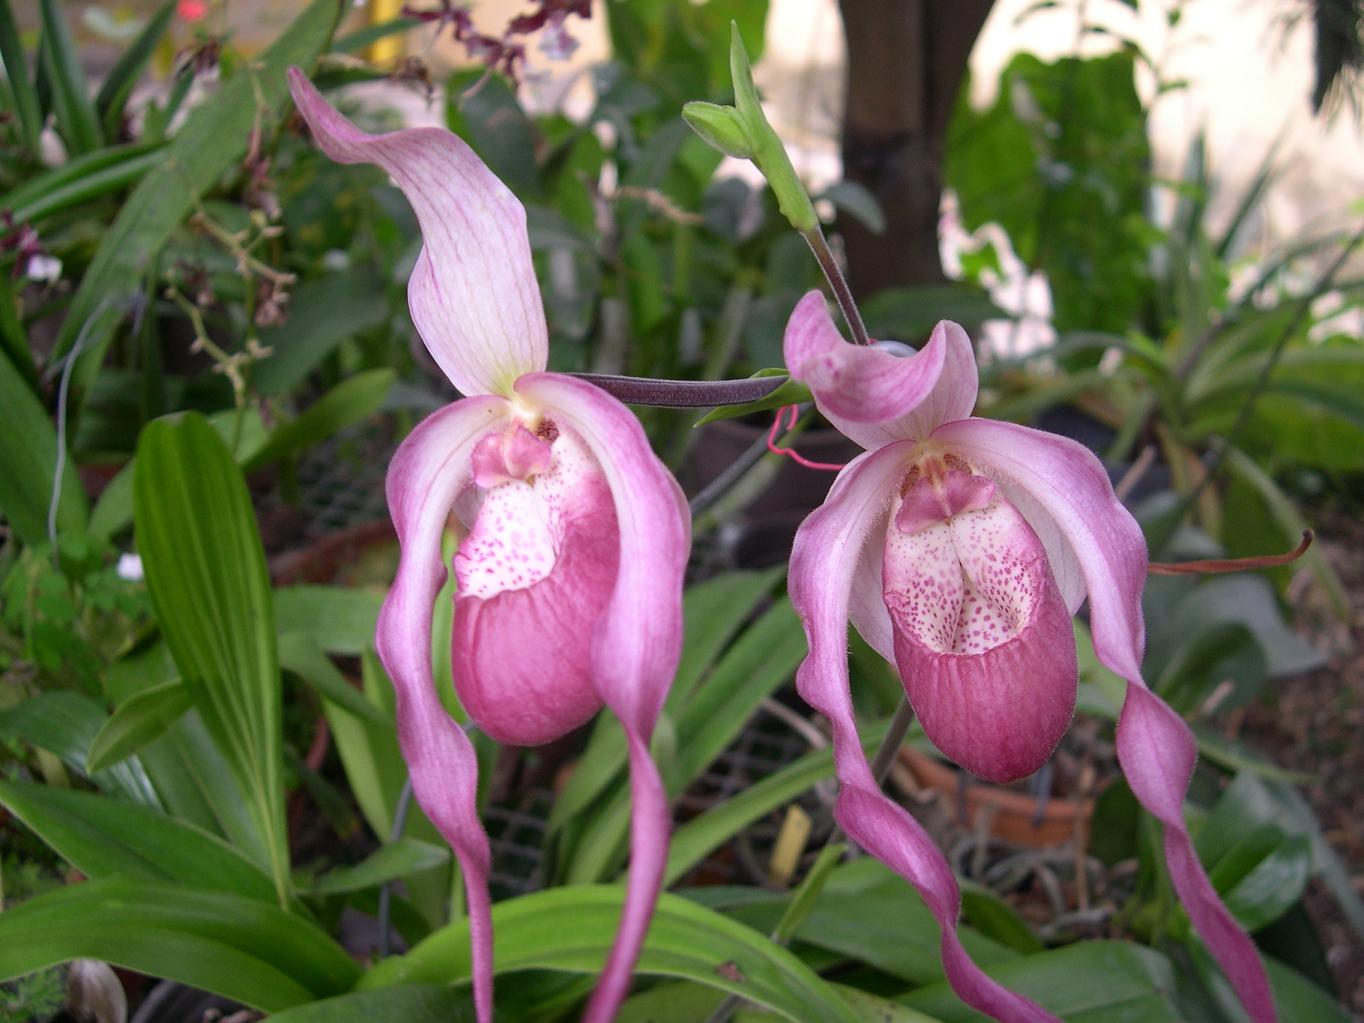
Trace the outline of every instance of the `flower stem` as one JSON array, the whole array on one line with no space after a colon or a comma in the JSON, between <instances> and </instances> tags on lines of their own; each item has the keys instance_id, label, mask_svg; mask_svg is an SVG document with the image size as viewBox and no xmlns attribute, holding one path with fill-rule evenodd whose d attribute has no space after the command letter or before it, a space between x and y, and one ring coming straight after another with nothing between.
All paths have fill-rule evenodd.
<instances>
[{"instance_id":1,"label":"flower stem","mask_svg":"<svg viewBox=\"0 0 1364 1023\"><path fill-rule=\"evenodd\" d=\"M820 227L817 224L801 233L815 256L831 288L851 332L853 342L860 345L869 345L870 341L859 311L853 298L850 287Z\"/></svg>"},{"instance_id":2,"label":"flower stem","mask_svg":"<svg viewBox=\"0 0 1364 1023\"><path fill-rule=\"evenodd\" d=\"M699 381L670 380L595 373L575 372L570 375L591 383L625 403L670 408L702 408L748 404L766 397L786 383L788 378L783 376Z\"/></svg>"}]
</instances>

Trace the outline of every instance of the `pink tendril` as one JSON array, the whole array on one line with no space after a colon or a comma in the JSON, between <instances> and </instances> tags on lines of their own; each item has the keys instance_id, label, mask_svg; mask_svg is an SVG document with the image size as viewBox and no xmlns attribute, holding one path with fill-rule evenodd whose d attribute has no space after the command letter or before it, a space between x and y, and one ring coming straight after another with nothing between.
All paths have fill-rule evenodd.
<instances>
[{"instance_id":1,"label":"pink tendril","mask_svg":"<svg viewBox=\"0 0 1364 1023\"><path fill-rule=\"evenodd\" d=\"M780 447L776 443L778 434L782 429L783 418L790 418L785 430L794 429L799 415L799 405L789 405L778 409L776 417L767 437L767 449L774 454L789 457L799 465L814 470L838 472L845 468L844 464L816 462L808 459L793 449Z\"/></svg>"}]
</instances>

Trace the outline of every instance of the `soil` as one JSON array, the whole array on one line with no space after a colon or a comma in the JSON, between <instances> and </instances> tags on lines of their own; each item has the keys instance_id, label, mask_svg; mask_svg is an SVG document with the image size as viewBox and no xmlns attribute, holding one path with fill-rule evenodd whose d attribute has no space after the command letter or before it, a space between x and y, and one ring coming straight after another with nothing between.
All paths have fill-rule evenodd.
<instances>
[{"instance_id":1,"label":"soil","mask_svg":"<svg viewBox=\"0 0 1364 1023\"><path fill-rule=\"evenodd\" d=\"M1316 516L1319 540L1340 576L1350 599L1351 618L1343 623L1333 616L1316 586L1291 587L1299 628L1330 656L1327 666L1284 682L1270 698L1248 709L1240 735L1280 765L1312 775L1314 780L1299 787L1319 819L1324 835L1349 869L1356 891L1364 893L1364 752L1364 586L1364 523L1352 515L1329 511ZM1360 1019L1364 1021L1364 940L1349 925L1325 886L1314 881L1305 901L1320 936L1343 1003Z\"/></svg>"}]
</instances>

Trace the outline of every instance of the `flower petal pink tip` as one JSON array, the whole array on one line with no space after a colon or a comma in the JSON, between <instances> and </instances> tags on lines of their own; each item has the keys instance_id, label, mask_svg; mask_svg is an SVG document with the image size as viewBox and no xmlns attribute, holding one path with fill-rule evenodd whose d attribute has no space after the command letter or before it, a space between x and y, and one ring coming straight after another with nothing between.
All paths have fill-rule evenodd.
<instances>
[{"instance_id":1,"label":"flower petal pink tip","mask_svg":"<svg viewBox=\"0 0 1364 1023\"><path fill-rule=\"evenodd\" d=\"M1229 977L1254 1023L1274 1021L1273 998L1255 946L1218 899L1194 851L1181 809L1196 755L1192 734L1180 718L1144 685L1139 669L1145 638L1140 604L1148 557L1140 528L1116 498L1099 459L1075 441L1017 425L970 417L978 389L971 341L960 327L944 320L921 351L891 366L887 352L843 342L817 292L799 302L787 329L784 352L793 377L810 385L817 407L844 433L870 450L842 471L823 506L805 521L795 539L790 572L791 598L805 625L811 651L796 677L802 696L833 721L836 764L842 788L836 813L848 834L914 884L943 926L943 959L950 982L966 1003L1003 1021L1052 1019L1045 1011L994 983L971 962L955 937L959 891L943 857L912 818L882 794L860 749L849 694L845 634L848 620L897 669L928 737L949 757L988 780L1006 781L1027 775L1045 763L1068 726L1075 704L1078 671L1070 617L1087 597L1097 657L1130 682L1117 733L1118 755L1135 795L1162 822L1171 877L1196 929Z\"/></svg>"},{"instance_id":2,"label":"flower petal pink tip","mask_svg":"<svg viewBox=\"0 0 1364 1023\"><path fill-rule=\"evenodd\" d=\"M627 992L663 879L670 819L664 789L649 752L649 740L680 656L682 581L690 543L688 509L675 482L652 451L638 421L621 403L587 382L546 372L546 328L520 204L463 143L443 130L411 129L378 136L364 134L327 104L297 68L290 71L290 86L299 109L323 150L341 162L375 162L392 176L416 210L425 243L409 286L410 307L421 337L453 383L468 395L425 419L400 446L388 470L387 497L401 547L399 570L381 612L375 642L396 689L398 734L417 800L460 858L468 892L475 999L480 1023L492 1021L492 932L487 886L490 852L476 807L476 761L470 740L439 703L431 661L433 604L446 576L440 546L452 511L466 527L452 564L456 579L451 655L456 694L472 721L502 743L537 744L561 736L607 705L620 718L628 739L633 804L630 867L620 929L584 1018L590 1023L612 1020Z\"/></svg>"}]
</instances>

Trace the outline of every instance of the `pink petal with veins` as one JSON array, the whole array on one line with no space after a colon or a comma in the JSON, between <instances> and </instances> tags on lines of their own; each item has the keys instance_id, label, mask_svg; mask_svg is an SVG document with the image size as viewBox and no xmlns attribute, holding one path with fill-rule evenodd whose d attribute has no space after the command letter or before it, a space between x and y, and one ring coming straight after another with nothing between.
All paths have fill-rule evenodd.
<instances>
[{"instance_id":1,"label":"pink petal with veins","mask_svg":"<svg viewBox=\"0 0 1364 1023\"><path fill-rule=\"evenodd\" d=\"M883 595L894 626L895 660L909 699L929 737L945 755L978 776L1000 784L1031 774L1046 762L1070 724L1076 700L1078 673L1071 619L1050 572L1043 547L1033 531L987 479L952 469L939 484L922 477L908 489L888 529L884 552Z\"/></svg>"},{"instance_id":2,"label":"pink petal with veins","mask_svg":"<svg viewBox=\"0 0 1364 1023\"><path fill-rule=\"evenodd\" d=\"M533 269L523 206L460 138L440 128L412 128L375 136L362 132L327 103L298 68L288 70L293 99L322 149L340 163L374 163L387 172L404 192L418 219L424 243L408 285L411 315L428 350L454 385L465 394L510 394L513 383L523 373L543 370L547 364L547 333L541 296Z\"/></svg>"}]
</instances>

